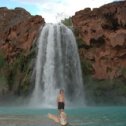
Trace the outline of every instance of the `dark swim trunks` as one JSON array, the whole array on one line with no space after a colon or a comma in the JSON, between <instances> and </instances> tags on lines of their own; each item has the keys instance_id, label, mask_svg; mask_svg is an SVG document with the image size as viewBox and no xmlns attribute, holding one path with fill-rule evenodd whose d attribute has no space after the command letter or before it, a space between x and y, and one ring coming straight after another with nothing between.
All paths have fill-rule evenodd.
<instances>
[{"instance_id":1,"label":"dark swim trunks","mask_svg":"<svg viewBox=\"0 0 126 126\"><path fill-rule=\"evenodd\" d=\"M58 109L64 109L64 102L58 102Z\"/></svg>"}]
</instances>

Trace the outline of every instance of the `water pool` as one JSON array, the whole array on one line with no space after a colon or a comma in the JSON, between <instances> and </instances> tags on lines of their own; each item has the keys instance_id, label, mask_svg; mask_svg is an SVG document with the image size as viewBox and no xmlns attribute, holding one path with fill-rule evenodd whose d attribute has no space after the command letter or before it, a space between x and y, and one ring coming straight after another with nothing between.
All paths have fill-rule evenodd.
<instances>
[{"instance_id":1,"label":"water pool","mask_svg":"<svg viewBox=\"0 0 126 126\"><path fill-rule=\"evenodd\" d=\"M84 108L78 108L66 109L66 112L68 116L69 122L71 126L126 126L126 107L86 107ZM59 126L51 120L47 118L47 115L48 113L57 114L57 110L55 109L39 109L31 108L13 107L0 107L0 126L54 126L52 125Z\"/></svg>"}]
</instances>

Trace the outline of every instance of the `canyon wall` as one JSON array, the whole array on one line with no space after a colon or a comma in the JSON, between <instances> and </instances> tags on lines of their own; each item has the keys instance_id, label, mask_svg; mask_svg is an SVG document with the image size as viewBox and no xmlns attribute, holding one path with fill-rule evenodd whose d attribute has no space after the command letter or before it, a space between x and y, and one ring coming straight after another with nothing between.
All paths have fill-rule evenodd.
<instances>
[{"instance_id":1,"label":"canyon wall","mask_svg":"<svg viewBox=\"0 0 126 126\"><path fill-rule=\"evenodd\" d=\"M75 33L76 35L79 39L79 51L81 59L81 60L85 59L86 60L90 63L91 67L91 71L94 78L102 80L103 79L112 79L117 78L121 76L125 78L126 78L126 1L119 1L121 2L116 2L105 5L99 8L95 8L92 10L89 8L76 12L74 16L72 18L73 27L75 28Z\"/></svg>"},{"instance_id":2,"label":"canyon wall","mask_svg":"<svg viewBox=\"0 0 126 126\"><path fill-rule=\"evenodd\" d=\"M34 59L35 55L35 44L38 33L41 26L45 24L44 18L41 18L43 17L37 15L33 16L28 12L25 9L21 8L9 9L5 7L1 7L3 8L0 8L0 95L9 94L24 94L28 92L29 88L30 86L31 88L31 83L30 83L33 67L31 64L33 63L32 59Z\"/></svg>"}]
</instances>

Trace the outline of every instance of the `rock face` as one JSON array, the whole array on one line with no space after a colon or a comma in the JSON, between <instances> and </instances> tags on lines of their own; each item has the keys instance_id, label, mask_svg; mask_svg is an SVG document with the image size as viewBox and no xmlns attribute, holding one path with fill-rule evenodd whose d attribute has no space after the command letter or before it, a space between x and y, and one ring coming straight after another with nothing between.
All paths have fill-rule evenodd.
<instances>
[{"instance_id":1,"label":"rock face","mask_svg":"<svg viewBox=\"0 0 126 126\"><path fill-rule=\"evenodd\" d=\"M122 72L126 67L126 1L119 1L121 2L116 2L105 5L99 8L95 8L92 10L89 8L76 12L74 16L72 18L73 25L77 34L82 40L83 41L81 45L79 50L81 59L85 59L90 61L92 65L93 69L93 74L95 78L100 79L111 79L116 78L120 76L122 76Z\"/></svg>"},{"instance_id":2,"label":"rock face","mask_svg":"<svg viewBox=\"0 0 126 126\"><path fill-rule=\"evenodd\" d=\"M9 62L13 62L14 58L21 52L24 52L26 56L28 52L31 48L35 38L41 25L45 23L43 18L40 16L32 16L25 10L21 8L15 8L14 10L10 10L4 7L0 8L0 51L1 49L4 53L6 57Z\"/></svg>"},{"instance_id":3,"label":"rock face","mask_svg":"<svg viewBox=\"0 0 126 126\"><path fill-rule=\"evenodd\" d=\"M37 35L42 24L43 26L45 22L44 19L40 16L33 16L28 12L22 8L15 8L14 10L10 10L4 7L3 7L1 8L0 9L0 98L7 95L25 95L30 92L31 87L31 79L33 68L33 62L36 52L36 46L35 48L34 44L36 41Z\"/></svg>"}]
</instances>

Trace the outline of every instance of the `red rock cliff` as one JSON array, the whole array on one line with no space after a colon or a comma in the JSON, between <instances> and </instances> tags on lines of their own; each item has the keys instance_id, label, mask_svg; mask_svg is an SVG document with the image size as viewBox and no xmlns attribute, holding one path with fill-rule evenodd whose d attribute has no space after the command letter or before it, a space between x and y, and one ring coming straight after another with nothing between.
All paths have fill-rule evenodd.
<instances>
[{"instance_id":1,"label":"red rock cliff","mask_svg":"<svg viewBox=\"0 0 126 126\"><path fill-rule=\"evenodd\" d=\"M126 69L126 1L122 1L120 2L116 2L105 5L99 8L96 8L92 10L89 8L76 12L74 16L72 18L73 25L78 34L78 35L83 41L82 48L79 49L80 56L82 59L84 58L91 61L91 63L93 67L94 73L93 73L95 78L100 79L110 79L119 77L122 73L121 72L125 67Z\"/></svg>"},{"instance_id":2,"label":"red rock cliff","mask_svg":"<svg viewBox=\"0 0 126 126\"><path fill-rule=\"evenodd\" d=\"M34 40L36 36L41 25L45 23L44 19L40 16L33 16L25 10L21 8L16 8L13 10L8 9L4 7L3 7L1 8L0 9L0 50L4 51L6 57L9 62L11 62L17 55L19 53L22 51L23 53L24 51L26 55L28 51L29 51L32 46Z\"/></svg>"}]
</instances>

